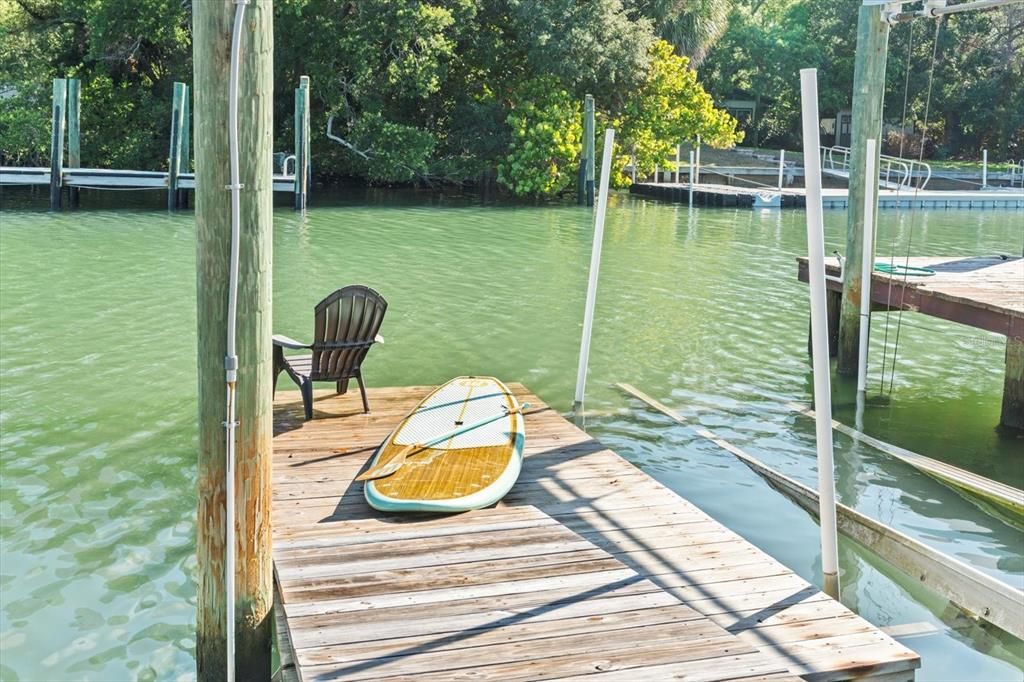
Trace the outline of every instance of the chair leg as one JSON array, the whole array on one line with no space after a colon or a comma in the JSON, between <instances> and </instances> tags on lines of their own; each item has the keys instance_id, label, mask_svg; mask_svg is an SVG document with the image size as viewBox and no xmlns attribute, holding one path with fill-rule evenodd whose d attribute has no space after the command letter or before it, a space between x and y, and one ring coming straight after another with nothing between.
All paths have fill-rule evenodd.
<instances>
[{"instance_id":1,"label":"chair leg","mask_svg":"<svg viewBox=\"0 0 1024 682\"><path fill-rule=\"evenodd\" d=\"M311 381L305 380L300 386L300 390L302 395L305 417L307 421L312 419L313 386Z\"/></svg>"},{"instance_id":2,"label":"chair leg","mask_svg":"<svg viewBox=\"0 0 1024 682\"><path fill-rule=\"evenodd\" d=\"M355 375L360 389L364 409L364 413L368 413L370 411L369 409L366 391L361 372Z\"/></svg>"},{"instance_id":3,"label":"chair leg","mask_svg":"<svg viewBox=\"0 0 1024 682\"><path fill-rule=\"evenodd\" d=\"M338 395L342 395L346 394L348 389L349 379L346 378L338 381L336 386Z\"/></svg>"}]
</instances>

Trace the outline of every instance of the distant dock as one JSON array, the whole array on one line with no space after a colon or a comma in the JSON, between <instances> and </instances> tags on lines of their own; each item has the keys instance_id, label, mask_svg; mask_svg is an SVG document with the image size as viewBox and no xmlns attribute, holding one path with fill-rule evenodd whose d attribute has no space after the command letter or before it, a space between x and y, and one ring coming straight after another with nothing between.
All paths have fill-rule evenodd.
<instances>
[{"instance_id":1,"label":"distant dock","mask_svg":"<svg viewBox=\"0 0 1024 682\"><path fill-rule=\"evenodd\" d=\"M1024 209L1024 189L978 191L904 190L880 189L878 193L879 208L990 209ZM802 208L807 204L803 188L785 188L781 190L770 187L758 188L696 182L693 186L693 203L698 206L713 207L792 208ZM630 193L680 203L689 203L690 184L686 182L657 183L639 182L630 186ZM823 188L823 207L827 209L845 209L848 204L848 189Z\"/></svg>"},{"instance_id":2,"label":"distant dock","mask_svg":"<svg viewBox=\"0 0 1024 682\"><path fill-rule=\"evenodd\" d=\"M558 415L520 384L510 385L519 400L532 404L526 416L526 458L519 482L497 507L457 516L381 514L368 507L355 477L397 422L434 388L428 386L370 389L370 414L363 414L358 396L318 392L312 421L305 422L298 392L277 394L273 464L274 563L278 594L277 614L286 679L318 680L465 679L540 680L748 679L752 681L871 679L898 682L913 680L919 657Z\"/></svg>"},{"instance_id":3,"label":"distant dock","mask_svg":"<svg viewBox=\"0 0 1024 682\"><path fill-rule=\"evenodd\" d=\"M78 79L56 78L53 82L50 160L50 167L0 166L0 186L45 186L49 188L50 210L61 210L66 193L72 206L78 205L80 190L166 190L168 210L174 210L187 204L187 190L196 190L196 177L192 171L191 89L184 83L174 83L171 111L170 134L166 171L90 168L82 168L80 117L81 101L81 86ZM308 199L311 175L309 109L310 83L308 76L302 76L295 94L294 138L296 151L290 154L280 153L276 155L281 172L272 175L272 191L293 193L295 209L305 209Z\"/></svg>"}]
</instances>

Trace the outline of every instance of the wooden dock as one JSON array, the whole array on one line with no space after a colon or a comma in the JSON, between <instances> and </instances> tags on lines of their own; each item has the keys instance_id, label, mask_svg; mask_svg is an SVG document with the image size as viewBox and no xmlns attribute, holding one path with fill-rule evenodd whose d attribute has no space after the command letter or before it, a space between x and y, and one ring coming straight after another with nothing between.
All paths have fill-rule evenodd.
<instances>
[{"instance_id":1,"label":"wooden dock","mask_svg":"<svg viewBox=\"0 0 1024 682\"><path fill-rule=\"evenodd\" d=\"M520 402L528 402L526 459L519 483L498 507L458 516L388 516L369 509L354 478L392 428L432 387L383 388L370 390L371 414L363 415L358 395L317 394L314 421L304 422L298 393L279 393L275 403L274 471L274 558L280 598L281 630L292 646L285 653L299 679L502 679L657 680L681 677L690 680L874 679L892 681L912 680L920 658L562 418L520 385L511 385Z\"/></svg>"},{"instance_id":2,"label":"wooden dock","mask_svg":"<svg viewBox=\"0 0 1024 682\"><path fill-rule=\"evenodd\" d=\"M1024 190L956 191L903 189L899 191L880 188L878 195L879 208L1005 209L1024 209ZM801 188L750 187L705 183L695 183L693 190L693 202L697 206L772 208L803 208L806 204L805 190ZM681 203L689 202L690 184L685 182L675 183L636 183L630 186L630 193ZM848 205L848 190L844 188L822 188L823 209L845 209Z\"/></svg>"},{"instance_id":3,"label":"wooden dock","mask_svg":"<svg viewBox=\"0 0 1024 682\"><path fill-rule=\"evenodd\" d=\"M873 305L881 309L889 308L917 312L1007 336L1006 365L1001 426L1024 431L1024 257L976 256L972 257L899 257L894 261L897 266L906 265L934 270L935 274L927 277L894 275L873 272L871 291ZM806 256L798 259L798 278L805 283L808 279ZM839 275L839 265L834 257L825 260L827 275ZM830 305L829 327L838 329L838 305ZM842 289L842 284L828 279L826 283L832 297L838 296ZM876 263L890 263L889 257L877 256Z\"/></svg>"}]
</instances>

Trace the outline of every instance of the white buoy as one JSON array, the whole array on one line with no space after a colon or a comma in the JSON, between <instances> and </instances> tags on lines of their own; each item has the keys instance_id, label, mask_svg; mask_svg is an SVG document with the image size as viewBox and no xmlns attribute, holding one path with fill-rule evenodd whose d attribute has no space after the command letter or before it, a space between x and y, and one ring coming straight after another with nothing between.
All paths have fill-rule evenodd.
<instances>
[{"instance_id":1,"label":"white buoy","mask_svg":"<svg viewBox=\"0 0 1024 682\"><path fill-rule=\"evenodd\" d=\"M838 554L832 432L832 416L830 386L830 367L827 324L823 218L821 180L818 104L816 69L801 69L801 87L803 147L805 166L806 208L814 386L818 467L819 510L824 591L836 600L839 596Z\"/></svg>"},{"instance_id":2,"label":"white buoy","mask_svg":"<svg viewBox=\"0 0 1024 682\"><path fill-rule=\"evenodd\" d=\"M579 413L583 403L588 365L598 278L608 197L608 191L615 130L608 128L605 133L599 192L596 212L591 261L590 266L577 378L574 398L573 411Z\"/></svg>"}]
</instances>

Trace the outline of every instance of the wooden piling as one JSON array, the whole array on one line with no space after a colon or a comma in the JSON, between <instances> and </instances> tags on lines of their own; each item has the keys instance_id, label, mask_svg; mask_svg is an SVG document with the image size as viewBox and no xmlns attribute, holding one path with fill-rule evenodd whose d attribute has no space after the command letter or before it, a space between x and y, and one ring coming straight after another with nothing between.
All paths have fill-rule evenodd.
<instances>
[{"instance_id":1,"label":"wooden piling","mask_svg":"<svg viewBox=\"0 0 1024 682\"><path fill-rule=\"evenodd\" d=\"M596 149L595 138L596 132L595 125L595 102L592 95L586 94L584 104L584 130L585 142L588 146L588 152L586 162L585 189L585 200L587 206L593 206L595 198L595 177Z\"/></svg>"},{"instance_id":2,"label":"wooden piling","mask_svg":"<svg viewBox=\"0 0 1024 682\"><path fill-rule=\"evenodd\" d=\"M1005 366L1004 387L1001 410L1000 427L1004 429L1024 432L1024 337L1008 336L1005 357Z\"/></svg>"},{"instance_id":3,"label":"wooden piling","mask_svg":"<svg viewBox=\"0 0 1024 682\"><path fill-rule=\"evenodd\" d=\"M238 283L237 351L239 362L236 397L238 420L236 462L236 593L230 596L236 603L236 680L270 680L272 631L271 482L272 414L271 379L271 268L273 64L272 0L253 0L247 7L242 31L239 88L239 152L241 163L241 232ZM225 359L231 211L227 120L230 43L235 6L231 3L203 2L193 3L196 161L197 286L199 449L198 455L197 604L196 655L199 682L224 681L227 662L226 640L225 547Z\"/></svg>"},{"instance_id":4,"label":"wooden piling","mask_svg":"<svg viewBox=\"0 0 1024 682\"><path fill-rule=\"evenodd\" d=\"M838 352L839 340L839 324L841 308L841 292L830 289L826 289L826 311L828 334L829 357L836 357ZM807 348L808 355L812 355L812 335L809 321L808 344Z\"/></svg>"},{"instance_id":5,"label":"wooden piling","mask_svg":"<svg viewBox=\"0 0 1024 682\"><path fill-rule=\"evenodd\" d=\"M308 201L310 170L311 172L309 137L310 133L309 116L309 76L301 76L300 85L295 91L294 123L295 133L295 209L300 210L305 210Z\"/></svg>"},{"instance_id":6,"label":"wooden piling","mask_svg":"<svg viewBox=\"0 0 1024 682\"><path fill-rule=\"evenodd\" d=\"M882 5L864 5L859 8L852 111L852 127L844 279L839 328L839 338L837 371L842 374L857 375L860 317L861 278L864 222L864 199L868 182L878 183L878 177L866 178L866 143L868 139L880 139L889 31L889 24L881 18ZM875 168L879 168L877 148Z\"/></svg>"},{"instance_id":7,"label":"wooden piling","mask_svg":"<svg viewBox=\"0 0 1024 682\"><path fill-rule=\"evenodd\" d=\"M594 99L592 95L587 94L584 99L583 122L583 133L581 145L581 151L578 175L578 185L577 200L579 205L593 206L594 200L595 158L595 122Z\"/></svg>"},{"instance_id":8,"label":"wooden piling","mask_svg":"<svg viewBox=\"0 0 1024 682\"><path fill-rule=\"evenodd\" d=\"M53 80L52 101L52 115L50 165L50 210L61 210L64 142L67 94L67 80L58 78Z\"/></svg>"},{"instance_id":9,"label":"wooden piling","mask_svg":"<svg viewBox=\"0 0 1024 682\"><path fill-rule=\"evenodd\" d=\"M68 136L68 160L67 167L72 168L81 168L80 135L80 80L76 78L67 80L67 114ZM77 187L69 187L69 202L72 207L77 207L79 203L79 191Z\"/></svg>"},{"instance_id":10,"label":"wooden piling","mask_svg":"<svg viewBox=\"0 0 1024 682\"><path fill-rule=\"evenodd\" d=\"M186 93L185 83L175 82L173 86L173 96L171 116L169 153L168 162L168 183L167 206L168 210L176 210L178 206L178 179L181 163L184 104Z\"/></svg>"},{"instance_id":11,"label":"wooden piling","mask_svg":"<svg viewBox=\"0 0 1024 682\"><path fill-rule=\"evenodd\" d=\"M190 173L192 169L191 160L191 90L188 85L184 85L184 95L182 101L181 150L179 166L179 173ZM187 194L187 190L179 188L177 201L180 208L187 207L188 203Z\"/></svg>"}]
</instances>

